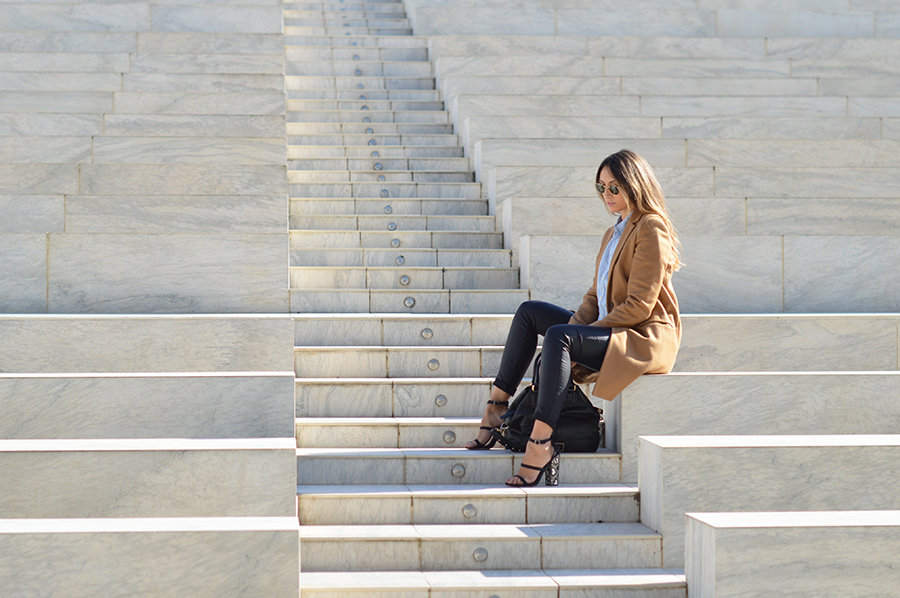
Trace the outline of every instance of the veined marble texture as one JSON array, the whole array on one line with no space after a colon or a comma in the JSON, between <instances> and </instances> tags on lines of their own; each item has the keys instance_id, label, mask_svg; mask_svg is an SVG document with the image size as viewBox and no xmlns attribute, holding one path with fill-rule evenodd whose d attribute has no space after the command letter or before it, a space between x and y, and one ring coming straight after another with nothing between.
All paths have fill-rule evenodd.
<instances>
[{"instance_id":1,"label":"veined marble texture","mask_svg":"<svg viewBox=\"0 0 900 598\"><path fill-rule=\"evenodd\" d=\"M203 313L275 313L286 311L288 303L288 273L283 260L288 251L288 237L282 234L102 234L66 234L49 236L49 312L54 313ZM240 177L243 169L236 167L230 175ZM112 183L122 184L126 182L120 178Z\"/></svg>"},{"instance_id":2,"label":"veined marble texture","mask_svg":"<svg viewBox=\"0 0 900 598\"><path fill-rule=\"evenodd\" d=\"M524 60L516 56L503 55L499 56L446 56L435 61L435 78L440 81L446 77L455 75L476 76L509 76L514 75L525 76L559 76L596 77L604 76L604 62L593 57L577 56L541 55Z\"/></svg>"},{"instance_id":3,"label":"veined marble texture","mask_svg":"<svg viewBox=\"0 0 900 598\"><path fill-rule=\"evenodd\" d=\"M0 515L4 518L170 517L286 517L296 514L295 455L293 438L262 439L186 440L182 439L117 440L0 440L0 458L7 483L0 491Z\"/></svg>"},{"instance_id":4,"label":"veined marble texture","mask_svg":"<svg viewBox=\"0 0 900 598\"><path fill-rule=\"evenodd\" d=\"M662 120L662 139L790 139L824 140L847 139L882 139L881 119L873 118L777 118L731 117L692 118L671 117Z\"/></svg>"},{"instance_id":5,"label":"veined marble texture","mask_svg":"<svg viewBox=\"0 0 900 598\"><path fill-rule=\"evenodd\" d=\"M591 287L596 256L600 248L601 233L592 235L533 235L521 237L520 258L521 279L524 287L530 289L530 299L545 301L573 309L578 307L585 292Z\"/></svg>"},{"instance_id":6,"label":"veined marble texture","mask_svg":"<svg viewBox=\"0 0 900 598\"><path fill-rule=\"evenodd\" d=\"M93 152L93 162L107 164L113 163L136 164L228 164L261 165L285 164L284 138L233 138L211 137L189 138L133 137L104 137L94 139Z\"/></svg>"},{"instance_id":7,"label":"veined marble texture","mask_svg":"<svg viewBox=\"0 0 900 598\"><path fill-rule=\"evenodd\" d=\"M126 438L282 438L294 435L291 420L294 415L294 380L291 371L284 374L251 373L228 375L193 374L157 376L149 375L84 375L73 377L62 375L0 375L0 401L7 415L0 424L0 438L10 439L49 438L75 439Z\"/></svg>"},{"instance_id":8,"label":"veined marble texture","mask_svg":"<svg viewBox=\"0 0 900 598\"><path fill-rule=\"evenodd\" d=\"M236 598L272 596L299 598L299 553L297 519L293 517L251 518L105 520L101 519L74 520L0 521L0 579L5 591L17 596L59 598L94 598L100 595L143 596L150 598L189 596L200 598Z\"/></svg>"},{"instance_id":9,"label":"veined marble texture","mask_svg":"<svg viewBox=\"0 0 900 598\"><path fill-rule=\"evenodd\" d=\"M164 32L184 32L199 31L217 33L282 33L282 11L279 5L267 6L154 6L152 18L152 30Z\"/></svg>"},{"instance_id":10,"label":"veined marble texture","mask_svg":"<svg viewBox=\"0 0 900 598\"><path fill-rule=\"evenodd\" d=\"M805 59L796 59L792 61L792 75L802 77L819 77L823 79L830 79L850 77L863 77L896 78L900 73L900 69L894 63L882 59L878 60L872 59L866 61Z\"/></svg>"},{"instance_id":11,"label":"veined marble texture","mask_svg":"<svg viewBox=\"0 0 900 598\"><path fill-rule=\"evenodd\" d=\"M94 113L100 114L113 111L112 93L87 91L83 92L31 91L2 91L0 95L0 113L71 113L75 114Z\"/></svg>"},{"instance_id":12,"label":"veined marble texture","mask_svg":"<svg viewBox=\"0 0 900 598\"><path fill-rule=\"evenodd\" d=\"M131 56L131 65L130 72L173 73L231 73L254 74L284 74L284 54L225 54L221 53L209 54L164 54L152 53L150 54L135 54Z\"/></svg>"},{"instance_id":13,"label":"veined marble texture","mask_svg":"<svg viewBox=\"0 0 900 598\"><path fill-rule=\"evenodd\" d=\"M117 112L127 114L187 114L198 115L202 114L223 115L279 115L285 112L284 94L272 92L265 93L149 93L118 92L114 94Z\"/></svg>"},{"instance_id":14,"label":"veined marble texture","mask_svg":"<svg viewBox=\"0 0 900 598\"><path fill-rule=\"evenodd\" d=\"M556 12L557 29L556 33L564 35L578 34L596 36L608 35L647 36L711 37L715 35L716 27L716 12L707 10L673 10L655 6L649 10L643 10L638 6L629 5L627 10L623 10L621 4L607 9L593 6L589 10L560 8Z\"/></svg>"},{"instance_id":15,"label":"veined marble texture","mask_svg":"<svg viewBox=\"0 0 900 598\"><path fill-rule=\"evenodd\" d=\"M611 77L708 77L770 78L789 77L791 73L789 60L764 60L717 58L613 58L604 59L604 76Z\"/></svg>"},{"instance_id":16,"label":"veined marble texture","mask_svg":"<svg viewBox=\"0 0 900 598\"><path fill-rule=\"evenodd\" d=\"M105 117L105 135L110 136L143 137L227 137L250 138L257 137L276 138L285 136L284 117L279 115L264 116L254 115L250 116L242 115L136 115L112 114Z\"/></svg>"},{"instance_id":17,"label":"veined marble texture","mask_svg":"<svg viewBox=\"0 0 900 598\"><path fill-rule=\"evenodd\" d=\"M512 95L518 93L576 96L581 95L621 95L621 83L619 77L594 77L560 76L549 75L545 76L524 75L512 76L471 76L460 74L442 78L438 83L438 88L446 102L461 94L503 94Z\"/></svg>"},{"instance_id":18,"label":"veined marble texture","mask_svg":"<svg viewBox=\"0 0 900 598\"><path fill-rule=\"evenodd\" d=\"M0 233L33 233L62 232L64 228L64 195L28 195L0 195Z\"/></svg>"},{"instance_id":19,"label":"veined marble texture","mask_svg":"<svg viewBox=\"0 0 900 598\"><path fill-rule=\"evenodd\" d=\"M555 35L555 10L527 7L511 11L505 8L488 7L475 9L471 6L457 7L413 5L406 7L412 28L417 34L427 36L449 34L484 35Z\"/></svg>"},{"instance_id":20,"label":"veined marble texture","mask_svg":"<svg viewBox=\"0 0 900 598\"><path fill-rule=\"evenodd\" d=\"M900 117L900 99L896 98L870 98L861 97L848 100L849 103L850 115L862 117L867 116L890 117Z\"/></svg>"},{"instance_id":21,"label":"veined marble texture","mask_svg":"<svg viewBox=\"0 0 900 598\"><path fill-rule=\"evenodd\" d=\"M819 61L841 60L865 62L881 61L887 63L891 62L886 58L893 52L900 51L900 41L894 39L872 38L790 38L774 38L766 40L767 55L772 58L811 59ZM881 10L881 8L862 8L862 10ZM896 5L891 2L888 6L896 8Z\"/></svg>"},{"instance_id":22,"label":"veined marble texture","mask_svg":"<svg viewBox=\"0 0 900 598\"><path fill-rule=\"evenodd\" d=\"M813 595L824 598L859 596L888 596L894 592L900 579L895 567L896 555L900 547L897 511L864 511L860 512L760 513L725 513L691 514L687 515L686 556L686 574L693 594L701 598L757 596L761 593L793 598Z\"/></svg>"},{"instance_id":23,"label":"veined marble texture","mask_svg":"<svg viewBox=\"0 0 900 598\"><path fill-rule=\"evenodd\" d=\"M0 135L21 137L48 136L56 137L63 136L100 136L103 132L103 116L98 114L48 114L9 113L0 115Z\"/></svg>"},{"instance_id":24,"label":"veined marble texture","mask_svg":"<svg viewBox=\"0 0 900 598\"><path fill-rule=\"evenodd\" d=\"M505 95L461 95L455 96L451 112L454 123L459 124L469 116L557 116L590 117L640 116L642 99L634 96L570 96L520 95L510 97Z\"/></svg>"},{"instance_id":25,"label":"veined marble texture","mask_svg":"<svg viewBox=\"0 0 900 598\"><path fill-rule=\"evenodd\" d=\"M854 210L847 212L848 199L806 199L798 201L787 201L777 198L748 198L746 202L746 231L749 235L772 234L785 235L785 239L792 238L796 241L813 231L818 235L831 235L845 237L849 235L862 236L873 236L878 235L895 236L900 228L900 215L897 211L897 199L853 199ZM863 240L858 238L850 243L854 245ZM868 243L878 243L875 239L869 238Z\"/></svg>"},{"instance_id":26,"label":"veined marble texture","mask_svg":"<svg viewBox=\"0 0 900 598\"><path fill-rule=\"evenodd\" d=\"M719 167L762 168L796 167L805 168L835 168L854 167L859 168L900 167L900 141L890 140L789 140L769 141L765 140L709 139L688 139L687 144L687 163L692 166L711 165ZM896 102L900 108L900 98ZM802 205L810 205L805 200ZM851 105L856 100L850 99Z\"/></svg>"},{"instance_id":27,"label":"veined marble texture","mask_svg":"<svg viewBox=\"0 0 900 598\"><path fill-rule=\"evenodd\" d=\"M114 91L164 93L217 93L221 92L234 93L272 92L283 93L285 88L285 81L282 75L224 74L182 74L126 73L121 78L121 87Z\"/></svg>"},{"instance_id":28,"label":"veined marble texture","mask_svg":"<svg viewBox=\"0 0 900 598\"><path fill-rule=\"evenodd\" d=\"M395 413L392 381L386 378L373 378L350 380L336 380L327 379L297 379L295 383L296 417L391 417Z\"/></svg>"},{"instance_id":29,"label":"veined marble texture","mask_svg":"<svg viewBox=\"0 0 900 598\"><path fill-rule=\"evenodd\" d=\"M284 193L286 188L285 174L286 166L282 164L251 165L233 164L226 165L218 164L83 164L79 169L81 174L80 189L84 195L128 195L139 189L148 195L258 195ZM70 194L76 191L66 190Z\"/></svg>"},{"instance_id":30,"label":"veined marble texture","mask_svg":"<svg viewBox=\"0 0 900 598\"><path fill-rule=\"evenodd\" d=\"M893 432L898 413L894 398L900 385L900 376L895 372L857 374L853 372L821 372L787 373L776 372L684 373L661 376L642 376L626 389L615 402L607 418L607 430L616 436L615 448L621 452L623 479L632 482L639 477L639 436L647 435L712 434L885 434Z\"/></svg>"},{"instance_id":31,"label":"veined marble texture","mask_svg":"<svg viewBox=\"0 0 900 598\"><path fill-rule=\"evenodd\" d=\"M776 97L809 96L817 95L817 86L820 82L813 78L768 78L764 77L730 78L690 77L634 77L622 76L622 94L627 95L656 96L717 96L720 100L727 96L740 96L746 99L762 96Z\"/></svg>"},{"instance_id":32,"label":"veined marble texture","mask_svg":"<svg viewBox=\"0 0 900 598\"><path fill-rule=\"evenodd\" d=\"M275 54L284 53L284 37L278 33L259 34L203 32L199 33L187 32L138 32L137 37L137 51L146 54ZM230 4L248 5L253 4L277 4L268 0L256 2L245 0L230 0L226 2L219 0L204 0L193 4L213 4L217 5ZM176 4L185 5L189 2L179 0Z\"/></svg>"},{"instance_id":33,"label":"veined marble texture","mask_svg":"<svg viewBox=\"0 0 900 598\"><path fill-rule=\"evenodd\" d=\"M881 37L894 38L900 38L900 14L894 13L876 13L876 27L877 35Z\"/></svg>"},{"instance_id":34,"label":"veined marble texture","mask_svg":"<svg viewBox=\"0 0 900 598\"><path fill-rule=\"evenodd\" d=\"M666 550L663 556L663 567L680 567L684 561L685 513L735 511L844 511L897 509L900 502L897 483L900 446L895 435L847 435L839 436L641 436L639 483L641 490L641 521L666 537Z\"/></svg>"},{"instance_id":35,"label":"veined marble texture","mask_svg":"<svg viewBox=\"0 0 900 598\"><path fill-rule=\"evenodd\" d=\"M871 12L844 11L831 13L807 10L734 10L725 9L717 11L717 35L728 37L876 37L876 23L875 14Z\"/></svg>"},{"instance_id":36,"label":"veined marble texture","mask_svg":"<svg viewBox=\"0 0 900 598\"><path fill-rule=\"evenodd\" d=\"M147 31L151 29L151 11L149 2L136 2L115 4L95 4L91 3L73 4L19 3L0 5L0 31L53 31L124 32Z\"/></svg>"},{"instance_id":37,"label":"veined marble texture","mask_svg":"<svg viewBox=\"0 0 900 598\"><path fill-rule=\"evenodd\" d=\"M716 195L727 196L738 196L808 198L896 198L900 193L900 168L759 168L753 169L724 167L716 169Z\"/></svg>"},{"instance_id":38,"label":"veined marble texture","mask_svg":"<svg viewBox=\"0 0 900 598\"><path fill-rule=\"evenodd\" d=\"M900 118L895 119L883 119L883 135L885 139L900 139Z\"/></svg>"},{"instance_id":39,"label":"veined marble texture","mask_svg":"<svg viewBox=\"0 0 900 598\"><path fill-rule=\"evenodd\" d=\"M4 274L0 281L0 313L29 313L46 311L47 301L46 288L47 278L46 267L47 263L46 234L2 233L0 237L0 260L3 264Z\"/></svg>"},{"instance_id":40,"label":"veined marble texture","mask_svg":"<svg viewBox=\"0 0 900 598\"><path fill-rule=\"evenodd\" d=\"M33 73L5 72L0 72L0 84L6 92L15 91L41 91L58 93L61 88L74 92L112 92L120 90L122 85L122 75L117 73L42 73L40 77L35 77Z\"/></svg>"},{"instance_id":41,"label":"veined marble texture","mask_svg":"<svg viewBox=\"0 0 900 598\"><path fill-rule=\"evenodd\" d=\"M70 52L50 53L32 53L0 52L0 70L5 71L40 72L102 72L122 73L129 70L129 55L118 53L74 53Z\"/></svg>"},{"instance_id":42,"label":"veined marble texture","mask_svg":"<svg viewBox=\"0 0 900 598\"><path fill-rule=\"evenodd\" d=\"M32 195L61 194L77 192L79 166L75 164L22 164L0 163L0 194L19 194Z\"/></svg>"},{"instance_id":43,"label":"veined marble texture","mask_svg":"<svg viewBox=\"0 0 900 598\"><path fill-rule=\"evenodd\" d=\"M587 39L588 53L592 56L638 58L717 58L760 59L768 57L766 44L767 40L713 37L653 36L654 37L613 35L594 37L592 33Z\"/></svg>"},{"instance_id":44,"label":"veined marble texture","mask_svg":"<svg viewBox=\"0 0 900 598\"><path fill-rule=\"evenodd\" d=\"M457 35L449 34L432 36L430 40L430 56L435 59L445 56L528 55L541 54L587 55L587 38L583 36L539 35Z\"/></svg>"},{"instance_id":45,"label":"veined marble texture","mask_svg":"<svg viewBox=\"0 0 900 598\"><path fill-rule=\"evenodd\" d=\"M844 96L848 97L859 96L897 96L900 92L900 79L896 78L872 77L855 77L851 78L829 79L820 79L818 86L820 95L827 96Z\"/></svg>"},{"instance_id":46,"label":"veined marble texture","mask_svg":"<svg viewBox=\"0 0 900 598\"><path fill-rule=\"evenodd\" d=\"M5 340L0 346L0 371L26 373L97 372L141 372L292 371L292 324L290 316L225 315L163 316L58 316L45 314L29 316L0 316L0 336Z\"/></svg>"},{"instance_id":47,"label":"veined marble texture","mask_svg":"<svg viewBox=\"0 0 900 598\"><path fill-rule=\"evenodd\" d=\"M843 117L848 115L847 102L844 98L818 97L759 97L747 96L741 97L677 96L665 95L661 96L643 95L641 99L641 116L675 117L749 117L782 118L801 117L805 118L820 117Z\"/></svg>"},{"instance_id":48,"label":"veined marble texture","mask_svg":"<svg viewBox=\"0 0 900 598\"><path fill-rule=\"evenodd\" d=\"M137 39L134 33L70 31L15 31L0 33L0 52L101 52L130 53L137 51Z\"/></svg>"},{"instance_id":49,"label":"veined marble texture","mask_svg":"<svg viewBox=\"0 0 900 598\"><path fill-rule=\"evenodd\" d=\"M524 236L587 235L601 234L615 222L596 198L527 198L514 196L502 201L497 212L502 218L505 245L513 251L513 266L518 266L522 257L519 240ZM534 245L535 253L529 253L529 259L540 260L542 249ZM561 255L561 248L545 248L553 252L555 257ZM586 279L590 274L590 265L578 280ZM587 253L596 252L599 248L592 242ZM535 287L527 285L528 280L523 276L524 288L530 288L534 294ZM534 262L535 269L530 267L529 271L533 276L540 267ZM582 260L577 260L578 266L585 265ZM533 277L529 280L535 284L538 280ZM560 215L556 219L550 215ZM580 258L582 252L577 252Z\"/></svg>"}]
</instances>

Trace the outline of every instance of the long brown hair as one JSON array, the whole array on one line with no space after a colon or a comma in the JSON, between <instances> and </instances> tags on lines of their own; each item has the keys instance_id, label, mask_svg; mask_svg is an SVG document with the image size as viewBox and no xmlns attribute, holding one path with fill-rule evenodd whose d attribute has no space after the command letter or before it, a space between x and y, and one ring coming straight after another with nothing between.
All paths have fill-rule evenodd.
<instances>
[{"instance_id":1,"label":"long brown hair","mask_svg":"<svg viewBox=\"0 0 900 598\"><path fill-rule=\"evenodd\" d=\"M681 265L680 256L680 242L675 229L669 217L664 196L660 185L649 163L636 153L626 148L606 157L599 166L595 178L595 182L599 182L602 169L608 166L613 177L625 195L630 208L642 214L653 214L659 216L664 222L673 241L676 271Z\"/></svg>"}]
</instances>

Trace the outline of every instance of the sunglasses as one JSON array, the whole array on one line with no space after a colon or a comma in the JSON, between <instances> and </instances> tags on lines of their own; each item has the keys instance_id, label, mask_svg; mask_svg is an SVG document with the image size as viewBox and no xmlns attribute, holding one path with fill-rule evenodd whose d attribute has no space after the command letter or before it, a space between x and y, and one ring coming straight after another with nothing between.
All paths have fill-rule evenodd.
<instances>
[{"instance_id":1,"label":"sunglasses","mask_svg":"<svg viewBox=\"0 0 900 598\"><path fill-rule=\"evenodd\" d=\"M595 183L595 188L598 194L602 195L606 190L607 186L602 183ZM618 195L620 190L618 186L614 185L609 185L608 188L611 194Z\"/></svg>"}]
</instances>

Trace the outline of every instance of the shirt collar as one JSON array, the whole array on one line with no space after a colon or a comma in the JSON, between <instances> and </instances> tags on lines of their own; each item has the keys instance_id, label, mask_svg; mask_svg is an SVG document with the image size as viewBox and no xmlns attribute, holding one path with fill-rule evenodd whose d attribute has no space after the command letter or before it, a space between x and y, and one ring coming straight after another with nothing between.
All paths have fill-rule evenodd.
<instances>
[{"instance_id":1,"label":"shirt collar","mask_svg":"<svg viewBox=\"0 0 900 598\"><path fill-rule=\"evenodd\" d=\"M624 229L625 225L628 221L632 213L628 213L630 214L623 220L620 215L615 225L615 229L621 233Z\"/></svg>"}]
</instances>

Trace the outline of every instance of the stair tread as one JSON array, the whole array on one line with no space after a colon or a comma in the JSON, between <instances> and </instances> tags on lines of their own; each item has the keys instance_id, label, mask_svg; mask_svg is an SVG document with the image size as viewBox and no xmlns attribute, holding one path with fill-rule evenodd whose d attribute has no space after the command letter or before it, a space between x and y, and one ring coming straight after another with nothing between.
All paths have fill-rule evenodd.
<instances>
[{"instance_id":1,"label":"stair tread","mask_svg":"<svg viewBox=\"0 0 900 598\"><path fill-rule=\"evenodd\" d=\"M308 525L300 526L300 539L333 539L338 540L363 539L390 539L409 540L450 538L454 539L467 538L490 538L523 539L529 537L534 539L543 538L566 539L594 538L615 539L625 538L638 539L650 538L655 539L661 537L658 533L640 523L605 523L542 524L426 524L348 525Z\"/></svg>"},{"instance_id":2,"label":"stair tread","mask_svg":"<svg viewBox=\"0 0 900 598\"><path fill-rule=\"evenodd\" d=\"M462 448L302 448L296 448L297 457L337 457L344 458L350 456L355 456L371 458L384 458L413 457L425 458L429 457L442 458L456 458L463 457L477 459L507 459L512 456L519 458L521 454L497 449L478 451L473 451ZM620 454L607 449L600 449L594 453L565 453L565 459L620 458Z\"/></svg>"},{"instance_id":3,"label":"stair tread","mask_svg":"<svg viewBox=\"0 0 900 598\"><path fill-rule=\"evenodd\" d=\"M428 485L415 484L397 485L320 485L298 486L297 495L325 497L334 496L377 497L389 495L413 495L425 497L431 496L451 498L461 496L498 497L519 496L523 494L566 496L611 496L634 495L639 491L636 485L610 483L594 484L567 484L558 486L510 487L495 484L491 485L483 484L453 485L440 484Z\"/></svg>"}]
</instances>

